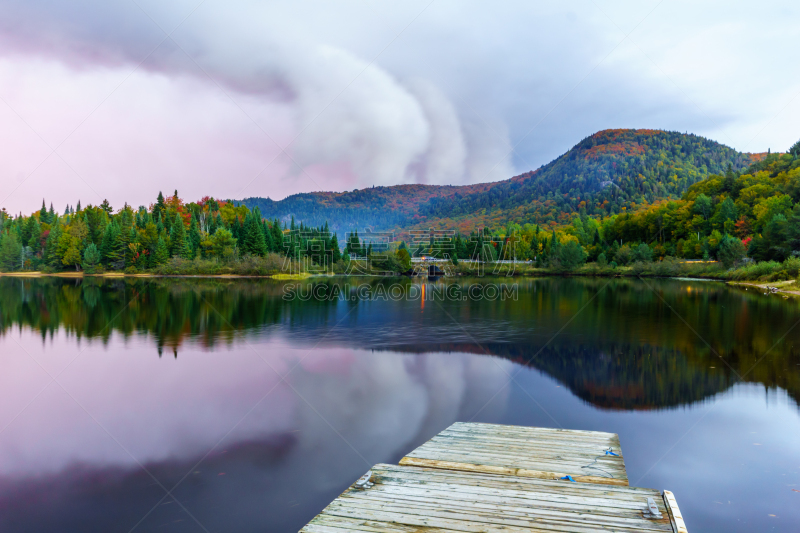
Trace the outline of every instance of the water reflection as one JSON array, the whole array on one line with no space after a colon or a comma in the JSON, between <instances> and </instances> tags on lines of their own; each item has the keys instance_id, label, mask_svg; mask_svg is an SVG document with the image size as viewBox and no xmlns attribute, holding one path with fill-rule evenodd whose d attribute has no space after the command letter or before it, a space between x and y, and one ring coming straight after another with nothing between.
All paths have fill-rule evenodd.
<instances>
[{"instance_id":1,"label":"water reflection","mask_svg":"<svg viewBox=\"0 0 800 533\"><path fill-rule=\"evenodd\" d=\"M520 280L516 299L400 301L366 298L349 289L347 299L284 299L286 284L268 281L184 280L31 280L0 278L0 531L295 531L373 463L394 461L457 419L620 432L631 481L676 491L691 529L706 531L790 530L800 520L791 487L800 488L796 444L800 362L795 346L800 331L792 329L800 317L796 303L714 283L575 279ZM369 286L386 288L386 281L372 280ZM344 280L324 280L329 288Z\"/></svg>"},{"instance_id":2,"label":"water reflection","mask_svg":"<svg viewBox=\"0 0 800 533\"><path fill-rule=\"evenodd\" d=\"M270 338L279 332L288 346L330 345L416 353L454 351L494 355L545 371L571 388L580 397L600 407L629 409L668 407L695 402L719 392L740 380L786 389L795 401L800 400L800 358L797 302L715 283L666 280L546 279L517 281L515 299L447 300L424 288L445 285L441 282L403 293L416 298L388 302L392 284L413 285L413 281L364 280L371 293L344 279L292 283L295 298L287 299L287 283L267 281L125 279L108 280L0 279L0 333L16 326L28 326L46 339L59 330L79 338L108 340L113 333L126 338L143 333L151 336L160 355L165 352L176 357L186 343L210 349L243 339ZM319 286L327 287L321 294L338 294L338 299L308 299L297 296L313 294ZM483 280L458 280L461 286L487 282Z\"/></svg>"},{"instance_id":3,"label":"water reflection","mask_svg":"<svg viewBox=\"0 0 800 533\"><path fill-rule=\"evenodd\" d=\"M28 334L10 344L0 385L5 401L0 406L0 421L5 425L28 399L46 387L26 412L5 429L0 446L0 530L34 530L128 531L155 505L154 514L147 516L144 529L167 525L169 531L192 530L198 525L169 498L157 505L165 493L157 483L170 488L179 483L176 499L201 515L204 527L230 525L232 509L240 531L265 526L278 531L287 523L294 527L323 502L341 493L342 483L377 462L395 460L458 418L471 417L480 410L486 416L499 416L504 410L511 362L462 354L380 354L351 348L291 349L280 339L233 343L228 350L212 351L186 348L179 359L153 357L151 344L145 339L134 340L126 347L113 335L103 344L55 350ZM52 346L70 346L61 333L55 333ZM72 513L75 506L105 510L101 513ZM62 386L48 383L48 371Z\"/></svg>"}]
</instances>

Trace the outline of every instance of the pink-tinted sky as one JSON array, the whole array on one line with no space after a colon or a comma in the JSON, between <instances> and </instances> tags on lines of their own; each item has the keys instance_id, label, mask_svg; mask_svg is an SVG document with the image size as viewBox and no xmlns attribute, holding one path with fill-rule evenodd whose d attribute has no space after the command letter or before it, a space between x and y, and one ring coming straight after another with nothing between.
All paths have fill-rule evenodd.
<instances>
[{"instance_id":1,"label":"pink-tinted sky","mask_svg":"<svg viewBox=\"0 0 800 533\"><path fill-rule=\"evenodd\" d=\"M698 133L743 151L784 150L800 137L800 73L796 68L796 44L800 39L800 12L795 2L753 3L636 2L504 3L429 1L394 3L336 2L186 2L9 0L0 7L0 206L12 212L37 210L43 197L61 212L67 203L151 204L158 191L178 190L183 198L269 196L276 199L298 192L348 189L413 182L454 184L498 180L542 165L598 129L623 127L658 128Z\"/></svg>"}]
</instances>

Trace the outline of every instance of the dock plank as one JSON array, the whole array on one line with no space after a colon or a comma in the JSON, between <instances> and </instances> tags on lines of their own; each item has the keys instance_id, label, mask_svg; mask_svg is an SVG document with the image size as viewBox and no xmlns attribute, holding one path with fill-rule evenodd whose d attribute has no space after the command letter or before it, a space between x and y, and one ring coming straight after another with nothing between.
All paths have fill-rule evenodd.
<instances>
[{"instance_id":1,"label":"dock plank","mask_svg":"<svg viewBox=\"0 0 800 533\"><path fill-rule=\"evenodd\" d=\"M618 436L612 433L548 428L537 428L491 424L457 422L402 458L400 465L545 479L557 479L569 476L578 482L617 485L628 485L628 480ZM617 455L606 455L609 448Z\"/></svg>"},{"instance_id":2,"label":"dock plank","mask_svg":"<svg viewBox=\"0 0 800 533\"><path fill-rule=\"evenodd\" d=\"M633 533L654 532L674 532L673 521L666 502L657 490L621 486L578 483L405 466L380 464L373 467L372 487L363 490L352 486L327 507L301 531L307 533L339 533L343 531L360 531L376 533L407 533L425 531L476 533L526 533L535 532L592 533L616 531ZM655 500L663 518L655 519L645 517L648 496Z\"/></svg>"}]
</instances>

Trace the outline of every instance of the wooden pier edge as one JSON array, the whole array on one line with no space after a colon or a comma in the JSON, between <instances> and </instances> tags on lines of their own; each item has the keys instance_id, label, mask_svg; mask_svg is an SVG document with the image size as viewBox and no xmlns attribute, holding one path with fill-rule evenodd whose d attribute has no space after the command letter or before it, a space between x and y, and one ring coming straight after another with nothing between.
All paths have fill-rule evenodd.
<instances>
[{"instance_id":1,"label":"wooden pier edge","mask_svg":"<svg viewBox=\"0 0 800 533\"><path fill-rule=\"evenodd\" d=\"M671 522L675 533L688 533L688 529L686 527L676 500L673 493L667 490L663 490L663 498L670 517Z\"/></svg>"},{"instance_id":2,"label":"wooden pier edge","mask_svg":"<svg viewBox=\"0 0 800 533\"><path fill-rule=\"evenodd\" d=\"M441 469L459 471L516 476L552 480L564 478L568 474L564 473L532 470L520 468L512 468L489 465L465 463L417 458L405 456L399 461L399 465ZM577 482L623 486L628 486L627 480L593 476L573 476L573 479Z\"/></svg>"}]
</instances>

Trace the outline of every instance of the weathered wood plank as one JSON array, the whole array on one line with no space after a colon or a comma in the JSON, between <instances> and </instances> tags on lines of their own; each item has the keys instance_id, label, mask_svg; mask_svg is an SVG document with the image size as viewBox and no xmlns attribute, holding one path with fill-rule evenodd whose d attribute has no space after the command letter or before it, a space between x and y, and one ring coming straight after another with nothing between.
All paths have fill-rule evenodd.
<instances>
[{"instance_id":1,"label":"weathered wood plank","mask_svg":"<svg viewBox=\"0 0 800 533\"><path fill-rule=\"evenodd\" d=\"M457 448L445 449L433 449L429 447L422 450L416 450L409 453L407 457L458 462L484 463L513 468L530 468L534 466L539 467L545 465L552 467L562 467L570 470L591 468L597 470L608 470L612 473L625 473L624 463L620 460L606 459L602 455L588 456L584 458L567 455L538 455L530 457L522 457L499 451L486 451L480 450L468 451Z\"/></svg>"},{"instance_id":2,"label":"weathered wood plank","mask_svg":"<svg viewBox=\"0 0 800 533\"><path fill-rule=\"evenodd\" d=\"M488 474L444 470L425 468L406 468L401 466L383 465L380 473L375 475L374 479L404 480L402 482L413 481L427 484L433 482L429 473L437 473L436 482L452 482L467 486L502 488L513 488L518 487L522 490L534 490L538 487L547 487L549 491L554 486L551 482L539 479L510 476L500 476ZM633 498L639 498L645 495L651 495L654 491L650 489L625 486L618 486L570 483L565 481L558 484L558 492L573 492L577 494L604 494L627 495Z\"/></svg>"},{"instance_id":3,"label":"weathered wood plank","mask_svg":"<svg viewBox=\"0 0 800 533\"><path fill-rule=\"evenodd\" d=\"M373 533L451 532L472 533L595 533L616 531L629 533L674 532L674 517L669 508L669 503L658 491L622 486L575 483L468 472L381 464L373 467L372 488L360 490L352 486L303 529L307 533L340 533L344 531L355 531ZM643 513L647 506L647 497L653 497L664 518L658 520L645 517Z\"/></svg>"},{"instance_id":4,"label":"weathered wood plank","mask_svg":"<svg viewBox=\"0 0 800 533\"><path fill-rule=\"evenodd\" d=\"M688 532L676 500L672 492L664 489L663 493L663 497L672 522L675 533L688 533Z\"/></svg>"},{"instance_id":5,"label":"weathered wood plank","mask_svg":"<svg viewBox=\"0 0 800 533\"><path fill-rule=\"evenodd\" d=\"M570 472L541 471L522 468L505 467L485 464L462 463L450 461L442 461L410 457L406 456L399 461L401 466L415 466L458 471L487 473L492 474L526 477L541 479L557 480L568 475L577 482L628 486L628 481L626 477L612 478L576 474L574 470Z\"/></svg>"},{"instance_id":6,"label":"weathered wood plank","mask_svg":"<svg viewBox=\"0 0 800 533\"><path fill-rule=\"evenodd\" d=\"M506 425L487 423L465 422L455 422L449 427L457 429L465 429L477 431L494 432L512 432L516 431L524 433L526 430L534 429L542 433L551 433L555 434L562 433L570 433L578 435L584 435L588 437L609 438L618 437L613 433L595 431L540 427L534 428L526 426L520 426Z\"/></svg>"},{"instance_id":7,"label":"weathered wood plank","mask_svg":"<svg viewBox=\"0 0 800 533\"><path fill-rule=\"evenodd\" d=\"M546 428L535 428L490 424L457 422L400 460L401 465L546 479L556 479L568 476L579 482L618 485L628 485L627 474L617 435L612 433ZM616 455L605 454L609 447Z\"/></svg>"}]
</instances>

